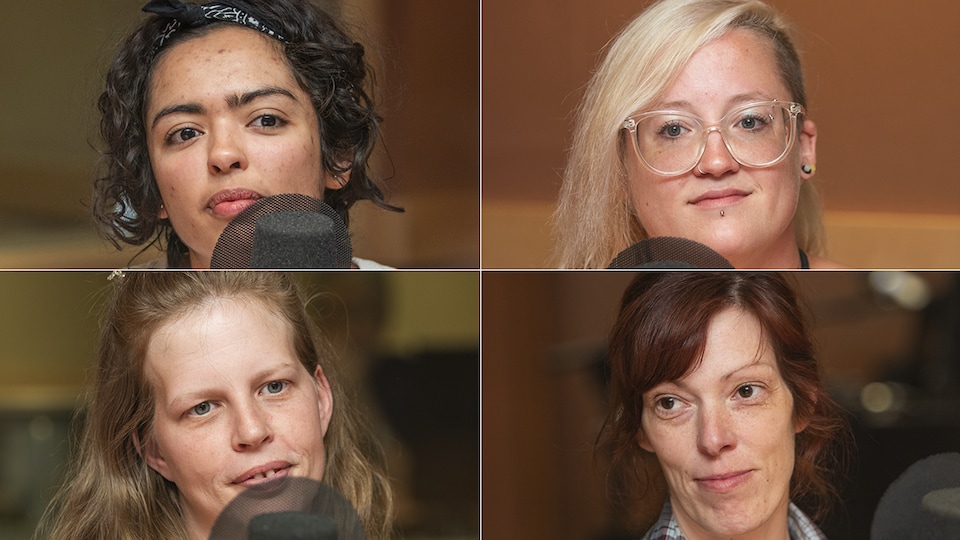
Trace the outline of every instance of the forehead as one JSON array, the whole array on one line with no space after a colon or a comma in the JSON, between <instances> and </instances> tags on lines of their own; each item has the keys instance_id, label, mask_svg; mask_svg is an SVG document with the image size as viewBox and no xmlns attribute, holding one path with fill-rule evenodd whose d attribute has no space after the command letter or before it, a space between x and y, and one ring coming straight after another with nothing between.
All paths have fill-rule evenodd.
<instances>
[{"instance_id":1,"label":"forehead","mask_svg":"<svg viewBox=\"0 0 960 540\"><path fill-rule=\"evenodd\" d=\"M691 108L707 108L714 109L720 106L728 107L745 101L775 99L786 101L793 99L783 81L771 39L756 31L745 29L734 29L720 37L707 43L697 50L681 70L676 80L666 88L659 104L680 102L690 104Z\"/></svg>"},{"instance_id":2,"label":"forehead","mask_svg":"<svg viewBox=\"0 0 960 540\"><path fill-rule=\"evenodd\" d=\"M718 382L727 380L731 375L743 370L763 370L779 376L779 370L775 352L758 319L753 313L736 308L726 308L711 318L707 330L702 357L692 370L678 380L688 385L708 387Z\"/></svg>"},{"instance_id":3,"label":"forehead","mask_svg":"<svg viewBox=\"0 0 960 540\"><path fill-rule=\"evenodd\" d=\"M154 330L147 343L144 369L148 377L162 383L195 377L205 371L228 372L230 367L251 363L255 364L273 356L281 356L281 352L292 352L292 328L288 321L269 308L261 299L245 297L216 298L172 317Z\"/></svg>"},{"instance_id":4,"label":"forehead","mask_svg":"<svg viewBox=\"0 0 960 540\"><path fill-rule=\"evenodd\" d=\"M278 85L296 87L295 77L283 53L282 45L274 39L254 30L230 24L224 24L196 36L192 36L171 45L163 51L154 66L150 79L148 91L148 102L154 101L153 97L167 97L167 93L201 93L205 90L218 89L223 93L238 91L248 91L251 86Z\"/></svg>"}]
</instances>

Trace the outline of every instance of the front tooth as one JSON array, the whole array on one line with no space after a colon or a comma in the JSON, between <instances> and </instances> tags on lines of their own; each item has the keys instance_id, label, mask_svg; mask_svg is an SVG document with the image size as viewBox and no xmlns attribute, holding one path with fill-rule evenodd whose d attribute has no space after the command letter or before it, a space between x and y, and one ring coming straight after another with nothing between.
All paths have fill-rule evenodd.
<instances>
[{"instance_id":1,"label":"front tooth","mask_svg":"<svg viewBox=\"0 0 960 540\"><path fill-rule=\"evenodd\" d=\"M256 479L260 479L264 478L264 475L262 473L258 473L252 478Z\"/></svg>"},{"instance_id":2,"label":"front tooth","mask_svg":"<svg viewBox=\"0 0 960 540\"><path fill-rule=\"evenodd\" d=\"M269 478L275 475L277 473L273 470L271 470L266 473L266 477Z\"/></svg>"}]
</instances>

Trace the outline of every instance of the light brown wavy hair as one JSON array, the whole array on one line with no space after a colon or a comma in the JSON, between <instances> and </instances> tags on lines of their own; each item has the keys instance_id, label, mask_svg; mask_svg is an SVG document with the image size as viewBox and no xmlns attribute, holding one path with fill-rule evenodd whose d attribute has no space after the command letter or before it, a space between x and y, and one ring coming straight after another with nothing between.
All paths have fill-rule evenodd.
<instances>
[{"instance_id":1,"label":"light brown wavy hair","mask_svg":"<svg viewBox=\"0 0 960 540\"><path fill-rule=\"evenodd\" d=\"M83 408L78 414L74 457L63 483L44 515L34 538L57 540L185 540L187 535L176 486L148 466L138 451L135 440L146 442L151 439L155 405L154 391L144 373L144 360L151 336L161 326L183 314L223 298L244 298L259 302L291 325L296 355L310 374L320 365L329 383L335 404L324 444L326 463L323 481L340 491L355 507L370 538L389 538L392 532L393 506L392 490L384 470L382 450L366 429L339 382L335 363L336 355L307 312L301 291L286 274L259 272L128 272L118 281L102 325L97 362Z\"/></svg>"}]
</instances>

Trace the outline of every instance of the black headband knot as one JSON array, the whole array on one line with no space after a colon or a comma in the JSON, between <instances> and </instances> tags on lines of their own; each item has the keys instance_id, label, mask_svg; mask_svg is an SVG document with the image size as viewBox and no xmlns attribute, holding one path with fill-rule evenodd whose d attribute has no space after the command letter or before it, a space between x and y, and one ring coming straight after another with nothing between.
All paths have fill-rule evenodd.
<instances>
[{"instance_id":1,"label":"black headband knot","mask_svg":"<svg viewBox=\"0 0 960 540\"><path fill-rule=\"evenodd\" d=\"M141 10L172 19L157 38L154 51L159 51L167 40L182 26L194 28L218 21L230 22L260 31L282 42L287 40L269 25L262 18L233 5L228 1L213 2L201 5L186 3L179 0L151 0Z\"/></svg>"}]
</instances>

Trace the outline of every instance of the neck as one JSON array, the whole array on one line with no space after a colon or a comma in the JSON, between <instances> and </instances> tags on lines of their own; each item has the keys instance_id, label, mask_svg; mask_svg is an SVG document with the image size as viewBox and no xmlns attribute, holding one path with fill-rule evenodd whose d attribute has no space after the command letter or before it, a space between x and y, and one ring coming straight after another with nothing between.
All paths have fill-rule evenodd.
<instances>
[{"instance_id":1,"label":"neck","mask_svg":"<svg viewBox=\"0 0 960 540\"><path fill-rule=\"evenodd\" d=\"M737 269L801 269L800 251L794 236L793 228L791 227L773 243L765 248L758 249L754 248L737 253L720 253Z\"/></svg>"},{"instance_id":2,"label":"neck","mask_svg":"<svg viewBox=\"0 0 960 540\"><path fill-rule=\"evenodd\" d=\"M705 527L694 519L690 519L677 505L673 505L675 519L684 537L688 540L790 540L790 536L787 517L789 501L785 498L782 502L767 519L748 530L738 530L734 527L729 527L725 530Z\"/></svg>"}]
</instances>

